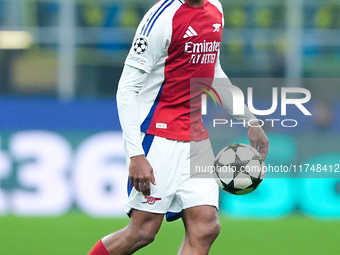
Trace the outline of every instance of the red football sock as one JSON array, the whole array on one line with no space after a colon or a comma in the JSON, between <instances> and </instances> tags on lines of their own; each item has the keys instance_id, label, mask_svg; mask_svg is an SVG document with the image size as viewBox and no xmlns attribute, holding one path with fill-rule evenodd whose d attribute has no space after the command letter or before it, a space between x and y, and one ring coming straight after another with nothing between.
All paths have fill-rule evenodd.
<instances>
[{"instance_id":1,"label":"red football sock","mask_svg":"<svg viewBox=\"0 0 340 255\"><path fill-rule=\"evenodd\" d=\"M109 255L111 254L107 251L102 242L102 240L100 240L93 248L88 255Z\"/></svg>"}]
</instances>

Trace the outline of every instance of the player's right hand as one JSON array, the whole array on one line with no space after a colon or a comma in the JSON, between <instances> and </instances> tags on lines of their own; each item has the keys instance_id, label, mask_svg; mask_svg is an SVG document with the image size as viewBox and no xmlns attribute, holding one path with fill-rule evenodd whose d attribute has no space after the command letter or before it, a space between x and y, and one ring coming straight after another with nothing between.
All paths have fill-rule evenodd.
<instances>
[{"instance_id":1,"label":"player's right hand","mask_svg":"<svg viewBox=\"0 0 340 255\"><path fill-rule=\"evenodd\" d=\"M251 143L251 146L257 150L259 151L263 158L264 159L266 158L268 154L269 140L265 133L261 127L258 123L253 123L251 127L249 127L248 132L248 138Z\"/></svg>"},{"instance_id":2,"label":"player's right hand","mask_svg":"<svg viewBox=\"0 0 340 255\"><path fill-rule=\"evenodd\" d=\"M153 173L153 169L150 164L148 160L146 159L145 155L139 155L130 158L129 172L129 176L130 184L135 187L136 190L140 192L145 196L150 196L151 192L151 183L156 186L155 178Z\"/></svg>"}]
</instances>

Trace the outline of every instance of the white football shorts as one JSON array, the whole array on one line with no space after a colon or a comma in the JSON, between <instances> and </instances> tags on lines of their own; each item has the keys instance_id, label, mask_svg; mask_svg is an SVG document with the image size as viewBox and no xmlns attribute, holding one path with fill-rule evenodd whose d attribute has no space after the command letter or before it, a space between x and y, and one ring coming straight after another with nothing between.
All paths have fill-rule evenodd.
<instances>
[{"instance_id":1,"label":"white football shorts","mask_svg":"<svg viewBox=\"0 0 340 255\"><path fill-rule=\"evenodd\" d=\"M129 184L128 187L129 198L126 206L126 213L130 215L131 210L135 209L148 212L160 214L165 214L168 221L178 219L182 210L193 207L203 205L209 205L218 208L219 192L218 186L212 174L202 173L190 174L190 163L199 162L200 166L204 161L207 166L212 166L214 161L214 156L209 139L197 142L187 142L171 140L156 136L143 134L143 147L147 158L153 168L157 185L151 184L151 196L145 196ZM128 164L129 166L129 157L127 157Z\"/></svg>"}]
</instances>

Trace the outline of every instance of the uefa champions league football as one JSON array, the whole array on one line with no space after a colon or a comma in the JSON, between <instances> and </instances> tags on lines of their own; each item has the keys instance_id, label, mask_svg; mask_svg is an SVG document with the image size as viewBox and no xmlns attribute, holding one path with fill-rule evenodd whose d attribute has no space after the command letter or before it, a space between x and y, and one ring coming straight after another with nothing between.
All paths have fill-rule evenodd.
<instances>
[{"instance_id":1,"label":"uefa champions league football","mask_svg":"<svg viewBox=\"0 0 340 255\"><path fill-rule=\"evenodd\" d=\"M264 161L261 155L257 150L250 146L245 144L232 144L222 149L215 158L214 166L215 172L214 170L215 179L221 189L231 194L240 195L248 194L256 189L262 183L265 173L265 168Z\"/></svg>"}]
</instances>

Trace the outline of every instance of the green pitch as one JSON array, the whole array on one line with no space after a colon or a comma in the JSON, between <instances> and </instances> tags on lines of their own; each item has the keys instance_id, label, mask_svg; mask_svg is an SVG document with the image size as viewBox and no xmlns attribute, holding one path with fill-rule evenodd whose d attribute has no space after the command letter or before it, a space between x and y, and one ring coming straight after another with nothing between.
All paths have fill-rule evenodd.
<instances>
[{"instance_id":1,"label":"green pitch","mask_svg":"<svg viewBox=\"0 0 340 255\"><path fill-rule=\"evenodd\" d=\"M287 254L308 255L317 255L321 254L334 255L340 254L339 238L340 234L340 221L317 221L301 216L291 216L284 219L272 221L261 221L231 220L222 216L220 218L222 230L211 251L212 255L232 254L275 255ZM94 219L78 213L71 213L62 217L50 218L25 218L9 216L0 217L0 254L13 255L86 255L93 245L103 236L124 226L128 223L128 219ZM158 254L167 255L177 254L183 235L183 229L181 221L170 223L164 223L154 243L135 254L142 255Z\"/></svg>"}]
</instances>

